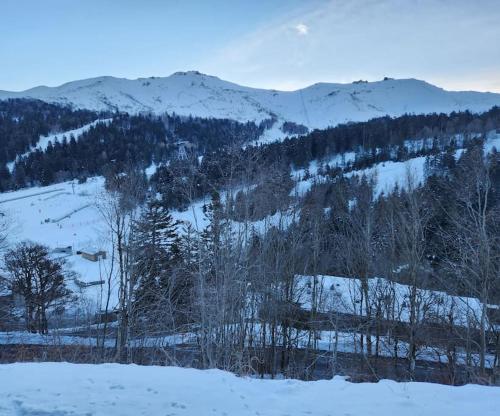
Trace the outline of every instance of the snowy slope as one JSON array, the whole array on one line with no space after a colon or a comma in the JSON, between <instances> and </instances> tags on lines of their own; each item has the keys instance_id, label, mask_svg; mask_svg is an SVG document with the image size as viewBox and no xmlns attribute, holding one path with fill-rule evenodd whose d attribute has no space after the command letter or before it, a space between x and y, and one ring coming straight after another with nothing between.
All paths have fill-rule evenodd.
<instances>
[{"instance_id":1,"label":"snowy slope","mask_svg":"<svg viewBox=\"0 0 500 416\"><path fill-rule=\"evenodd\" d=\"M73 246L73 254L65 258L68 268L78 273L77 279L83 282L102 280L110 259L104 261L94 262L89 261L76 254L76 250L90 251L97 249L110 250L104 222L95 205L98 197L104 190L104 178L90 178L86 183L82 184L67 182L44 187L36 187L0 194L0 210L5 216L9 225L9 242L13 244L26 240L30 240L48 246L50 250L60 247ZM84 290L90 299L97 300L102 286L92 286ZM78 291L78 287L71 283L69 288ZM116 300L113 295L112 301Z\"/></svg>"},{"instance_id":2,"label":"snowy slope","mask_svg":"<svg viewBox=\"0 0 500 416\"><path fill-rule=\"evenodd\" d=\"M360 177L364 175L370 178L376 178L375 192L378 197L383 193L387 194L393 191L397 185L401 189L407 188L410 180L414 187L422 184L425 179L425 165L426 157L421 156L402 162L388 161L377 164L372 167L358 171L349 172L344 175L348 177L356 176Z\"/></svg>"},{"instance_id":3,"label":"snowy slope","mask_svg":"<svg viewBox=\"0 0 500 416\"><path fill-rule=\"evenodd\" d=\"M88 131L93 127L100 123L108 124L113 120L110 118L106 119L98 119L81 127L74 129L62 132L57 133L53 133L46 136L40 136L38 141L36 145L27 152L20 156L25 157L31 153L37 150L44 151L47 149L49 142L53 144L56 142L62 142L65 137L69 141L72 136L76 141L80 136ZM14 161L7 164L8 170L12 173L15 163Z\"/></svg>"},{"instance_id":4,"label":"snowy slope","mask_svg":"<svg viewBox=\"0 0 500 416\"><path fill-rule=\"evenodd\" d=\"M296 276L296 282L299 296L297 300L305 310L311 310L312 304L312 288L316 287L315 297L316 301L315 308L321 312L332 312L365 315L366 311L365 306L359 302L361 290L361 283L360 279L322 275L319 276ZM446 292L423 289L418 288L416 293L419 304L417 311L417 319L421 321L434 322L443 322L452 317L455 326L477 325L480 319L482 308L481 302L476 298L450 295ZM383 312L383 319L406 322L410 320L408 301L411 289L408 285L392 282L386 278L374 277L367 280L373 309L377 308L375 304L386 302L389 298L392 302L390 306L394 308L395 316L387 311Z\"/></svg>"},{"instance_id":5,"label":"snowy slope","mask_svg":"<svg viewBox=\"0 0 500 416\"><path fill-rule=\"evenodd\" d=\"M111 364L99 365L79 365L64 363L18 363L0 366L0 413L5 416L28 415L80 415L109 416L165 415L264 416L345 415L356 416L385 415L414 416L439 415L467 416L479 414L486 416L497 415L500 404L500 388L475 385L453 387L427 383L399 383L383 380L377 383L351 383L340 377L329 380L310 382L291 380L268 380L241 378L229 373L217 370L204 371L171 367L144 366Z\"/></svg>"},{"instance_id":6,"label":"snowy slope","mask_svg":"<svg viewBox=\"0 0 500 416\"><path fill-rule=\"evenodd\" d=\"M193 71L175 73L168 77L141 78L134 80L110 77L102 77L71 82L57 87L38 87L21 92L0 91L0 99L25 97L36 98L44 101L72 105L76 107L98 110L119 110L132 113L143 112L161 113L165 112L204 117L228 118L240 121L260 121L274 116L278 119L277 130L284 120L304 125L310 128L323 128L347 121L361 121L384 115L396 116L406 113L448 112L468 109L475 112L483 111L500 104L500 94L471 92L450 92L416 79L389 80L367 83L338 84L328 83L319 83L300 90L286 92L245 87ZM279 130L268 134L267 141L280 135Z\"/></svg>"},{"instance_id":7,"label":"snowy slope","mask_svg":"<svg viewBox=\"0 0 500 416\"><path fill-rule=\"evenodd\" d=\"M0 193L0 209L10 225L9 239L12 244L25 240L31 240L46 245L51 249L58 247L72 246L74 250L104 249L109 253L111 249L108 230L104 220L96 207L96 203L104 192L104 178L95 177L82 184L72 181L41 187L33 187L10 192ZM363 170L348 172L346 176L377 175L376 195L391 191L397 183L399 187L405 187L408 170L414 174L417 182L424 181L424 157L417 157L404 162L387 161ZM80 275L79 279L84 282L96 281L103 277L105 271L109 266L109 255L107 260L94 263L86 260L75 254L67 258L68 266ZM203 205L210 202L210 196L192 202L186 211L172 211L174 219L193 225L194 230L201 231L208 225L207 219L203 213ZM285 228L296 219L297 212L292 209L288 212L280 212L250 224L233 223L235 233L250 226L261 233L273 226ZM305 169L292 170L292 177L296 183L290 195L301 197L317 182L321 182L323 178L318 173L320 162L312 161L307 170L311 176L303 181ZM321 162L332 166L344 166L346 162L354 160L355 154L351 152L335 156ZM485 144L485 151L490 151L494 148L500 149L500 134L491 131ZM101 286L95 286L84 290L92 297L97 296ZM232 189L233 197L238 190L244 188ZM228 194L222 191L222 200ZM112 300L116 301L116 293L113 293ZM149 168L150 173L155 169L154 165Z\"/></svg>"}]
</instances>

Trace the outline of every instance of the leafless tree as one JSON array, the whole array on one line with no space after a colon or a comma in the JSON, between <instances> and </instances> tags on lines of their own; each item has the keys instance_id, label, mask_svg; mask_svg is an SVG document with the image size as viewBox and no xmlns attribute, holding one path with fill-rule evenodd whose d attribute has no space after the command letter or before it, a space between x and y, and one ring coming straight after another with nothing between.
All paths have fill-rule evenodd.
<instances>
[{"instance_id":1,"label":"leafless tree","mask_svg":"<svg viewBox=\"0 0 500 416\"><path fill-rule=\"evenodd\" d=\"M106 192L97 200L97 207L108 228L114 254L113 258L116 262L116 269L118 280L118 303L117 307L118 321L116 348L116 358L121 361L126 360L125 349L131 337L131 328L129 319L132 315L132 304L133 292L136 282L132 272L130 252L130 240L133 221L137 215L139 204L144 201L145 190L142 178L135 171L127 174L121 174L110 177Z\"/></svg>"},{"instance_id":2,"label":"leafless tree","mask_svg":"<svg viewBox=\"0 0 500 416\"><path fill-rule=\"evenodd\" d=\"M369 279L373 274L374 269L373 264L376 249L375 240L376 225L374 195L374 186L376 178L363 177L355 187L354 193L347 203L349 209L344 212L344 216L340 222L341 232L338 237L338 244L337 248L346 275L360 280L359 293L354 300L354 305L357 305L357 313L361 316L366 318L365 328L361 328L360 344L361 352L365 351L364 341L366 341L366 352L369 358L373 352L371 328L372 324L372 299L370 298Z\"/></svg>"},{"instance_id":3,"label":"leafless tree","mask_svg":"<svg viewBox=\"0 0 500 416\"><path fill-rule=\"evenodd\" d=\"M21 295L24 299L26 327L30 332L48 333L48 324L47 315L49 310L63 306L70 296L70 292L66 287L65 280L67 276L63 268L62 260L50 259L47 247L31 242L23 242L6 252L4 259L6 269L8 273L9 284L12 292Z\"/></svg>"},{"instance_id":4,"label":"leafless tree","mask_svg":"<svg viewBox=\"0 0 500 416\"><path fill-rule=\"evenodd\" d=\"M408 288L406 309L408 313L408 349L409 369L410 379L414 379L418 346L418 329L422 316L423 301L420 295L419 288L425 284L426 236L427 225L431 214L429 205L427 205L423 194L419 188L415 176L409 168L406 175L406 189L403 193L401 203L397 212L397 231L396 238L400 263L403 267L401 273L404 277Z\"/></svg>"},{"instance_id":5,"label":"leafless tree","mask_svg":"<svg viewBox=\"0 0 500 416\"><path fill-rule=\"evenodd\" d=\"M457 176L455 181L450 181L450 193L455 200L458 208L447 213L452 226L448 229L442 231L445 244L449 251L447 258L448 270L458 277L460 282L466 289L468 295L478 298L481 303L481 309L477 315L472 309L470 316L476 321L479 328L479 368L481 376L485 376L487 345L487 336L489 325L487 310L492 294L492 289L500 287L500 208L495 201L494 194L498 185L493 182L491 169L493 161L484 156L482 147L477 146L469 150L462 158L457 167Z\"/></svg>"}]
</instances>

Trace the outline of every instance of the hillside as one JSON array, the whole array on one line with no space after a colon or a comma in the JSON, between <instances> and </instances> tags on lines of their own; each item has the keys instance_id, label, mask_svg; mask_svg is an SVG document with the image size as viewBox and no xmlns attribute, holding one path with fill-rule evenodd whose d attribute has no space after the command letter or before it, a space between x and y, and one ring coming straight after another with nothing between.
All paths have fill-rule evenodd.
<instances>
[{"instance_id":1,"label":"hillside","mask_svg":"<svg viewBox=\"0 0 500 416\"><path fill-rule=\"evenodd\" d=\"M278 123L265 139L270 139L285 135L282 128L285 121L305 126L310 129L323 128L350 121L362 121L386 115L395 116L407 113L416 114L470 110L474 112L484 111L500 103L500 94L471 92L457 92L447 91L422 81L411 79L387 80L375 82L361 82L348 84L330 83L318 83L297 91L282 91L258 89L245 87L194 71L175 73L167 77L140 78L135 80L110 77L101 77L71 82L55 87L42 86L20 92L0 91L0 99L15 98L35 98L43 101L99 111L114 110L132 113L146 112L159 113L165 112L209 118L228 118L243 122L250 121L258 122L276 118Z\"/></svg>"},{"instance_id":2,"label":"hillside","mask_svg":"<svg viewBox=\"0 0 500 416\"><path fill-rule=\"evenodd\" d=\"M375 381L382 378L455 384L497 383L500 282L492 278L485 293L482 281L470 279L468 259L476 257L475 244L467 245L460 241L476 239L475 211L469 211L478 185L488 205L480 212L491 236L482 244L494 254L498 249L498 154L500 111L498 107L477 115L469 112L378 118L359 123L350 123L259 146L240 146L263 127L229 120L96 113L91 115L63 114L66 128L36 118L34 134L21 114L11 112L3 116L11 125L5 132L18 132L22 152L6 182L10 189L0 195L0 223L5 239L3 294L0 306L0 362L27 360L97 362L113 361L221 369L265 377L324 379L334 374L348 375L357 381ZM31 318L16 304L18 263L26 270L38 270L39 252L47 265L57 268L61 291L34 330ZM41 101L15 100L2 103L8 108L15 106L53 106ZM237 146L225 146L234 137L239 140ZM31 293L26 293L23 302L32 302ZM47 108L53 119L58 110ZM19 405L21 414L31 411ZM495 262L492 276L498 276Z\"/></svg>"}]
</instances>

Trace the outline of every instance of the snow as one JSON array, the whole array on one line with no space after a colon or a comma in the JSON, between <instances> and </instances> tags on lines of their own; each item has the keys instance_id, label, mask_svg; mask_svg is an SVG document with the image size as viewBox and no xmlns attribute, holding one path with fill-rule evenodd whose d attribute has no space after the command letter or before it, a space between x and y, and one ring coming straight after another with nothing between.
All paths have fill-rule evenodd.
<instances>
[{"instance_id":1,"label":"snow","mask_svg":"<svg viewBox=\"0 0 500 416\"><path fill-rule=\"evenodd\" d=\"M99 328L102 334L103 328L103 324L92 325L73 328L66 328L59 330L52 330L46 335L24 331L20 331L0 332L0 345L25 345L58 346L63 345L97 347L97 339L91 336L87 337L75 335L71 334L71 331L88 331ZM189 343L196 344L196 335L190 332L188 333L180 333L151 337L144 337L135 339L130 341L129 345L133 347L150 347L161 348L174 345L184 345ZM110 328L116 326L117 322L111 322L107 324L107 336L105 342L105 346L111 348L115 347L116 343L115 336L110 334ZM102 336L99 340L99 346L102 346Z\"/></svg>"},{"instance_id":2,"label":"snow","mask_svg":"<svg viewBox=\"0 0 500 416\"><path fill-rule=\"evenodd\" d=\"M88 250L94 247L101 248L109 252L108 239L105 233L105 224L95 204L104 187L104 179L100 177L88 179L86 183L80 184L72 181L44 187L35 187L0 194L0 209L5 215L10 226L9 241L13 243L29 240L46 245L52 250L58 247L72 246L74 254L65 258L68 268L78 273L78 279L84 282L96 281L101 279L100 275L106 266L106 261L92 262L87 260L76 254L77 250ZM101 286L93 286L85 289L92 299L97 299ZM70 286L73 290L78 289L72 282Z\"/></svg>"},{"instance_id":3,"label":"snow","mask_svg":"<svg viewBox=\"0 0 500 416\"><path fill-rule=\"evenodd\" d=\"M297 276L298 296L297 302L306 310L311 310L312 302L313 288L316 287L316 309L321 312L334 312L361 315L366 315L365 303L360 302L361 290L361 283L359 279L325 275L315 276ZM479 322L482 308L481 302L476 298L450 295L445 292L417 288L417 299L420 304L417 318L419 322L425 321L429 322L437 320L448 319L453 316L454 325L467 327L469 323L473 326ZM381 303L382 315L384 319L409 322L409 300L410 289L408 285L392 282L384 278L374 277L368 280L369 290L372 308L375 308L377 303ZM383 306L390 300L390 304L394 309ZM313 285L316 278L316 286Z\"/></svg>"},{"instance_id":4,"label":"snow","mask_svg":"<svg viewBox=\"0 0 500 416\"><path fill-rule=\"evenodd\" d=\"M495 149L500 152L500 133L496 133L496 131L492 131L488 133L486 143L485 141L484 149L485 153L490 153Z\"/></svg>"},{"instance_id":5,"label":"snow","mask_svg":"<svg viewBox=\"0 0 500 416\"><path fill-rule=\"evenodd\" d=\"M148 178L155 174L157 170L158 166L157 164L153 162L150 166L145 169L145 174L146 174Z\"/></svg>"},{"instance_id":6,"label":"snow","mask_svg":"<svg viewBox=\"0 0 500 416\"><path fill-rule=\"evenodd\" d=\"M47 148L50 141L53 145L56 142L61 142L65 136L68 142L72 136L77 140L84 133L88 131L93 127L100 123L108 124L113 120L110 118L108 119L99 119L85 125L79 128L74 129L62 132L50 134L46 136L40 136L39 140L36 145L31 148L28 152L24 153L21 157L25 157L36 150L45 151ZM12 161L7 164L8 169L12 173L16 161Z\"/></svg>"},{"instance_id":7,"label":"snow","mask_svg":"<svg viewBox=\"0 0 500 416\"><path fill-rule=\"evenodd\" d=\"M353 332L331 331L321 331L316 334L317 349L323 351L360 354L367 353L367 346L365 341L363 344L363 348L361 348L361 336L366 338L366 334L354 331ZM384 335L379 335L379 350L378 355L384 357L395 358L395 350L397 347L397 358L408 357L410 352L410 348L407 342L399 340L396 345L393 337L389 337ZM445 363L449 363L448 352L445 347L433 346L418 345L416 352L416 359L432 362ZM479 368L480 358L479 353L467 353L464 348L456 347L455 352L455 364L459 365L472 365ZM300 347L307 348L310 337L308 332L304 331L298 335ZM486 353L485 358L485 364L486 368L493 368L495 364L495 355ZM375 335L371 335L372 345L376 345L377 340Z\"/></svg>"},{"instance_id":8,"label":"snow","mask_svg":"<svg viewBox=\"0 0 500 416\"><path fill-rule=\"evenodd\" d=\"M316 176L315 178L311 178L306 180L298 181L296 184L292 189L289 194L289 196L295 197L302 197L311 189L313 185L320 182Z\"/></svg>"},{"instance_id":9,"label":"snow","mask_svg":"<svg viewBox=\"0 0 500 416\"><path fill-rule=\"evenodd\" d=\"M103 416L174 415L267 416L342 415L359 416L382 415L415 416L440 415L467 416L479 413L484 416L497 415L500 404L500 388L475 385L456 387L425 383L401 383L385 380L374 383L351 383L341 377L335 377L331 380L307 382L295 380L271 380L239 377L219 370L200 370L169 367L104 364L100 365L57 363L16 363L0 366L0 414L7 416L24 416L47 415L57 416L82 415Z\"/></svg>"},{"instance_id":10,"label":"snow","mask_svg":"<svg viewBox=\"0 0 500 416\"><path fill-rule=\"evenodd\" d=\"M322 313L333 314L332 320L336 319L334 313L366 316L366 306L361 300L361 283L359 279L334 276L321 275L317 276L296 276L296 302L305 310L311 310L313 302L317 311ZM445 292L418 288L416 292L417 309L416 318L419 323L449 325L451 318L454 326L479 328L482 310L482 304L477 298L451 295ZM410 316L409 301L410 289L408 285L392 282L384 278L370 278L368 281L370 305L373 313L379 308L382 319L389 321L409 322ZM319 335L318 348L325 351L354 352L360 353L359 333L355 332L320 331ZM449 361L444 347L437 345L422 346L418 347L417 358L444 363ZM394 339L383 335L380 338L380 355L387 357L394 357ZM399 340L398 345L398 357L406 357L409 351L408 343ZM468 355L465 350L459 347L456 352L457 363L466 364ZM496 357L492 354L486 354L486 366L492 368ZM473 353L470 358L477 366L479 362L479 354ZM302 335L301 345L305 346L308 333ZM500 307L499 305L489 305L493 307ZM375 335L372 341L375 345ZM491 327L487 320L486 325Z\"/></svg>"},{"instance_id":11,"label":"snow","mask_svg":"<svg viewBox=\"0 0 500 416\"><path fill-rule=\"evenodd\" d=\"M375 192L376 196L389 193L397 186L401 189L408 188L408 178L413 182L413 186L417 186L423 183L425 176L425 165L426 157L417 157L404 162L398 162L390 161L382 162L366 169L345 173L346 178L354 176L360 177L365 176L369 178L376 177L376 183Z\"/></svg>"},{"instance_id":12,"label":"snow","mask_svg":"<svg viewBox=\"0 0 500 416\"><path fill-rule=\"evenodd\" d=\"M44 187L34 187L0 194L0 212L4 213L7 221L10 225L9 242L13 244L27 239L47 246L52 250L58 247L72 246L74 254L65 257L67 268L78 273L77 279L85 283L107 279L106 273L110 268L110 256L97 262L88 261L75 253L79 250L86 251L104 250L109 254L112 250L108 228L101 214L97 208L97 203L105 191L103 177L94 177L81 184L74 181L65 182ZM200 232L208 226L208 221L203 211L203 206L211 201L209 196L193 201L185 211L174 210L171 214L173 218L185 224L190 223L196 231ZM273 225L279 226L284 221L291 221L286 214L282 215L278 213L265 219L244 225L262 231ZM97 285L81 289L73 282L69 285L72 290L83 290L94 302L101 297L101 286ZM111 306L114 306L118 296L114 287L111 297ZM235 230L244 226L236 221L233 225ZM229 193L225 191L220 194L223 202ZM147 169L150 174L155 168L155 164ZM244 188L233 189L234 193ZM182 225L179 230L183 232Z\"/></svg>"},{"instance_id":13,"label":"snow","mask_svg":"<svg viewBox=\"0 0 500 416\"><path fill-rule=\"evenodd\" d=\"M0 194L0 208L13 223L11 239L15 241L29 239L34 240L52 247L73 246L74 249L82 249L88 245L97 245L95 227L99 222L99 214L94 206L96 195L100 193L104 185L104 179L99 177L89 179L86 183L66 182L44 187L35 187Z\"/></svg>"},{"instance_id":14,"label":"snow","mask_svg":"<svg viewBox=\"0 0 500 416\"><path fill-rule=\"evenodd\" d=\"M290 196L296 196L303 197L312 187L315 184L323 183L326 180L319 175L319 170L321 165L325 167L328 166L331 168L344 167L349 163L354 161L356 156L356 152L344 152L346 153L337 154L329 158L321 160L321 164L316 160L311 161L306 168L292 169L291 176L296 182L296 184L290 192ZM306 174L307 172L310 176L305 180Z\"/></svg>"},{"instance_id":15,"label":"snow","mask_svg":"<svg viewBox=\"0 0 500 416\"><path fill-rule=\"evenodd\" d=\"M65 182L44 187L34 187L0 194L0 210L10 225L9 242L13 244L27 239L47 246L52 250L58 247L72 246L73 254L65 258L68 268L78 273L78 279L83 282L91 282L105 279L110 263L110 256L105 260L94 262L87 260L76 254L77 250L88 251L104 250L109 254L112 249L107 225L97 207L97 203L105 191L103 177L94 177L81 184L74 181ZM195 230L201 231L209 224L203 212L203 206L211 201L208 197L193 201L186 211L173 211L172 216L176 220L191 224ZM90 298L96 300L101 294L101 285L96 285L84 289ZM111 299L112 307L118 296L114 290ZM155 169L154 165L147 169L150 174ZM72 290L81 290L71 283Z\"/></svg>"},{"instance_id":16,"label":"snow","mask_svg":"<svg viewBox=\"0 0 500 416\"><path fill-rule=\"evenodd\" d=\"M270 128L265 130L259 138L252 144L255 145L264 144L268 144L274 142L279 141L285 137L294 138L300 136L295 134L287 134L282 131L280 123L276 123Z\"/></svg>"},{"instance_id":17,"label":"snow","mask_svg":"<svg viewBox=\"0 0 500 416\"><path fill-rule=\"evenodd\" d=\"M10 224L9 237L11 244L28 239L46 245L50 248L72 246L75 254L77 250L102 249L110 253L111 249L106 225L96 207L96 202L104 191L104 178L95 177L82 184L73 181L56 184L45 187L35 187L0 194L0 210ZM424 180L425 157L418 157L405 162L384 162L367 169L347 173L346 176L377 175L376 195L392 190L396 184L400 187L405 187L407 170L414 173L418 183ZM310 175L309 179L301 180L306 172L305 168L291 171L296 183L289 195L301 197L315 184L325 179L318 174L321 163L332 166L343 166L354 159L356 153L350 152L320 162L312 160L307 169ZM243 223L232 222L232 226L235 232L251 229L261 233L272 227L286 228L297 219L298 210L292 205L288 210L276 213L258 221ZM91 282L103 279L109 267L109 259L92 262L74 254L66 258L68 268L80 274L78 279L83 282ZM208 224L202 207L210 201L210 197L192 201L186 211L173 211L172 216L177 220L191 224L195 230L202 231ZM494 147L500 148L500 135L490 131L484 149L489 152ZM101 286L97 285L82 289L88 297L96 301L101 296ZM155 171L157 165L153 164L147 170L148 175ZM116 298L115 289L111 297L112 305ZM223 200L227 197L228 191L224 191L221 195ZM71 283L70 287L74 290L81 290ZM234 196L240 188L236 188L231 191Z\"/></svg>"},{"instance_id":18,"label":"snow","mask_svg":"<svg viewBox=\"0 0 500 416\"><path fill-rule=\"evenodd\" d=\"M204 230L208 225L208 220L203 211L203 207L211 202L211 198L207 197L192 202L186 210L182 211L176 210L172 212L172 217L176 220L186 224L190 223L195 231L200 232Z\"/></svg>"},{"instance_id":19,"label":"snow","mask_svg":"<svg viewBox=\"0 0 500 416\"><path fill-rule=\"evenodd\" d=\"M55 346L68 345L91 346L96 346L96 338L71 336L56 332L53 332L48 335L37 334L20 331L13 331L11 332L0 332L0 345L32 345ZM115 339L109 336L107 344L111 347L115 345Z\"/></svg>"},{"instance_id":20,"label":"snow","mask_svg":"<svg viewBox=\"0 0 500 416\"><path fill-rule=\"evenodd\" d=\"M84 133L88 131L93 127L100 123L104 124L108 124L113 120L110 118L108 119L99 119L78 128L63 132L47 135L49 136L41 136L38 142L33 151L37 149L44 151L47 147L50 141L53 143L62 141L64 136L68 140L73 136L77 140Z\"/></svg>"},{"instance_id":21,"label":"snow","mask_svg":"<svg viewBox=\"0 0 500 416\"><path fill-rule=\"evenodd\" d=\"M488 93L447 91L422 81L411 79L390 80L359 84L320 83L295 91L281 91L249 88L193 71L176 73L167 77L140 78L135 80L110 77L101 77L71 82L55 87L38 87L20 92L0 91L0 99L28 97L75 107L97 110L118 110L133 113L150 112L159 114L165 112L209 118L228 118L243 122L252 121L258 122L272 118L278 119L275 125L263 135L262 142L269 142L286 136L280 129L285 120L304 125L310 129L323 128L350 121L362 121L386 115L397 116L407 113L451 112L465 110L480 112L500 104L500 94Z\"/></svg>"},{"instance_id":22,"label":"snow","mask_svg":"<svg viewBox=\"0 0 500 416\"><path fill-rule=\"evenodd\" d=\"M406 189L408 186L408 179L413 180L413 186L419 186L425 181L425 166L426 156L420 156L403 162L389 161L379 163L369 168L345 173L345 177L350 177L355 176L360 177L365 176L369 178L376 177L376 187L375 192L376 196L389 193L397 186L401 189ZM487 133L487 139L484 145L484 153L491 153L493 149L500 150L500 135L493 131ZM317 161L311 162L311 174L317 174ZM458 159L466 149L457 149L455 156ZM416 141L416 147L423 146L424 141ZM303 174L304 170L296 171L295 176Z\"/></svg>"}]
</instances>

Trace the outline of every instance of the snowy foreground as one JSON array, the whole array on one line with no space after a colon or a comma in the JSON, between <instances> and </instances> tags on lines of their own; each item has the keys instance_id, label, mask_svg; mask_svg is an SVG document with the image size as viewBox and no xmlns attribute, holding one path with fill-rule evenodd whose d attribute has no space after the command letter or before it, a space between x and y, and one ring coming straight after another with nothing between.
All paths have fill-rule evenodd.
<instances>
[{"instance_id":1,"label":"snowy foreground","mask_svg":"<svg viewBox=\"0 0 500 416\"><path fill-rule=\"evenodd\" d=\"M350 383L339 377L329 381L304 382L293 380L265 380L237 377L230 373L214 370L204 371L171 367L144 367L132 365L107 364L103 365L81 365L62 363L20 364L0 365L0 415L86 416L191 415L272 415L289 416L302 415L399 415L497 415L500 404L500 388L471 385L456 387L425 383L398 383L390 381L359 384Z\"/></svg>"}]
</instances>

